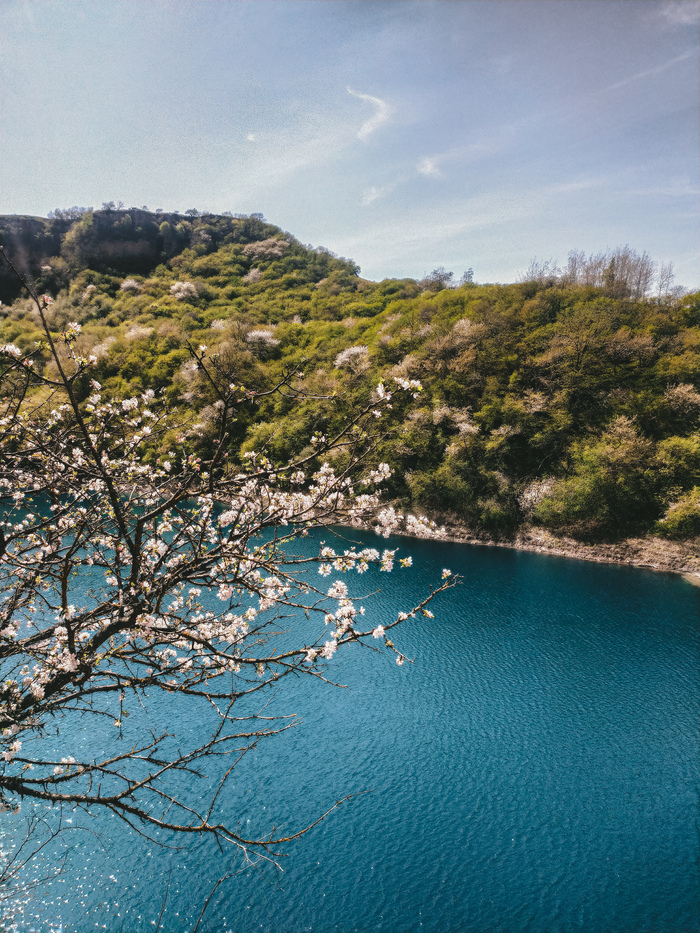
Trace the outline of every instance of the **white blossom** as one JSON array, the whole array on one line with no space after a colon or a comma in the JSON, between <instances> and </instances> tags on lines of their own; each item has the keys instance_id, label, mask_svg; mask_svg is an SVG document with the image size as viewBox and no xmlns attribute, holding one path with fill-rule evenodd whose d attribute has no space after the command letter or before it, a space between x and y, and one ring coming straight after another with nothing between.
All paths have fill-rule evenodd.
<instances>
[{"instance_id":1,"label":"white blossom","mask_svg":"<svg viewBox=\"0 0 700 933\"><path fill-rule=\"evenodd\" d=\"M335 357L335 368L346 368L357 374L364 372L368 369L370 364L369 355L369 351L367 346L352 346L342 351Z\"/></svg>"},{"instance_id":2,"label":"white blossom","mask_svg":"<svg viewBox=\"0 0 700 933\"><path fill-rule=\"evenodd\" d=\"M331 659L336 652L338 647L336 640L330 640L325 642L323 647L320 652L321 656L326 659Z\"/></svg>"},{"instance_id":3,"label":"white blossom","mask_svg":"<svg viewBox=\"0 0 700 933\"><path fill-rule=\"evenodd\" d=\"M184 300L197 297L197 291L195 286L192 282L186 281L185 282L177 281L170 286L170 294L177 300Z\"/></svg>"},{"instance_id":4,"label":"white blossom","mask_svg":"<svg viewBox=\"0 0 700 933\"><path fill-rule=\"evenodd\" d=\"M128 278L123 281L120 285L120 290L125 292L132 291L141 291L141 286L136 280L132 278ZM92 287L94 290L95 286L88 286L88 288Z\"/></svg>"}]
</instances>

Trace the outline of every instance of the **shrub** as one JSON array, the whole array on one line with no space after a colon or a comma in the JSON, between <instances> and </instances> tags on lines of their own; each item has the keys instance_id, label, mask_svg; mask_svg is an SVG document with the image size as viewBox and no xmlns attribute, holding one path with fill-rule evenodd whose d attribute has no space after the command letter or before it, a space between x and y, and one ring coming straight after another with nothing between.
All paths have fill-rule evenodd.
<instances>
[{"instance_id":1,"label":"shrub","mask_svg":"<svg viewBox=\"0 0 700 933\"><path fill-rule=\"evenodd\" d=\"M665 537L675 539L686 539L700 536L700 487L696 486L689 492L682 496L675 502L670 505L664 517L659 520L656 529L659 534Z\"/></svg>"}]
</instances>

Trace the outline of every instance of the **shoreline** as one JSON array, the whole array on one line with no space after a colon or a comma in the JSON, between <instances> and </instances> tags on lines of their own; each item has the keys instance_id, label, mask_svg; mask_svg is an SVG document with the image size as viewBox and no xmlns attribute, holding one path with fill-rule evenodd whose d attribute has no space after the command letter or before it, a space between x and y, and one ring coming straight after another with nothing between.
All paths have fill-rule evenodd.
<instances>
[{"instance_id":1,"label":"shoreline","mask_svg":"<svg viewBox=\"0 0 700 933\"><path fill-rule=\"evenodd\" d=\"M541 527L524 527L511 539L499 540L474 535L470 529L457 523L444 522L445 535L437 540L455 543L507 548L602 563L609 563L681 575L690 584L700 587L700 548L689 542L672 542L656 537L630 538L612 543L602 543L588 544L563 535L557 536Z\"/></svg>"}]
</instances>

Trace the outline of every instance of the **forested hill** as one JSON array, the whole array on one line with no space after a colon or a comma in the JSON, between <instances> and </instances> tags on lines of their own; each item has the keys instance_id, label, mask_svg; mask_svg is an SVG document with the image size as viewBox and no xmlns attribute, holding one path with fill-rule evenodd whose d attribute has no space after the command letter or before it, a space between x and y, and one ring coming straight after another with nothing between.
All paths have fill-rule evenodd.
<instances>
[{"instance_id":1,"label":"forested hill","mask_svg":"<svg viewBox=\"0 0 700 933\"><path fill-rule=\"evenodd\" d=\"M394 431L379 454L394 470L389 492L403 507L455 518L479 534L505 538L527 523L589 539L612 539L642 532L687 539L700 535L700 295L678 295L656 278L649 258L624 249L589 259L572 252L567 271L533 269L529 280L509 285L453 284L441 269L424 280L365 281L355 263L304 245L258 216L167 214L107 208L100 211L58 211L51 219L0 216L0 242L40 292L52 294L51 325L58 330L71 320L81 323L80 352L98 357L95 376L109 392L121 398L148 389L163 391L189 421L190 443L206 447L214 432L217 408L187 346L205 344L244 385L271 385L290 364L305 366L307 393L328 398L295 403L275 396L240 414L232 440L231 457L264 446L272 459L282 461L308 447L312 434L329 431L381 380L420 379L425 389L412 410L396 407ZM41 338L37 315L7 270L0 271L0 342L30 351Z\"/></svg>"}]
</instances>

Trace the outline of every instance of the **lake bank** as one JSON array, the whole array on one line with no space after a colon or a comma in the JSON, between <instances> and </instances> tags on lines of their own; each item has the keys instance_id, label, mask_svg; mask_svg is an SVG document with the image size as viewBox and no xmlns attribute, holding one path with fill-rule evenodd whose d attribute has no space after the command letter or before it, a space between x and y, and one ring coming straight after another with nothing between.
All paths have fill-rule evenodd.
<instances>
[{"instance_id":1,"label":"lake bank","mask_svg":"<svg viewBox=\"0 0 700 933\"><path fill-rule=\"evenodd\" d=\"M601 563L613 563L664 572L681 574L692 584L700 586L700 549L692 542L674 542L652 536L631 538L609 543L587 543L562 535L556 535L542 527L522 527L514 537L506 539L496 539L475 535L472 530L458 522L448 520L443 523L446 534L441 540L457 543L514 549Z\"/></svg>"},{"instance_id":2,"label":"lake bank","mask_svg":"<svg viewBox=\"0 0 700 933\"><path fill-rule=\"evenodd\" d=\"M687 542L677 543L654 537L632 538L612 543L586 543L564 536L557 536L542 528L528 528L520 531L512 540L496 541L476 537L469 532L454 527L446 526L448 541L505 547L602 563L614 563L665 572L679 573L692 583L700 586L700 551Z\"/></svg>"}]
</instances>

